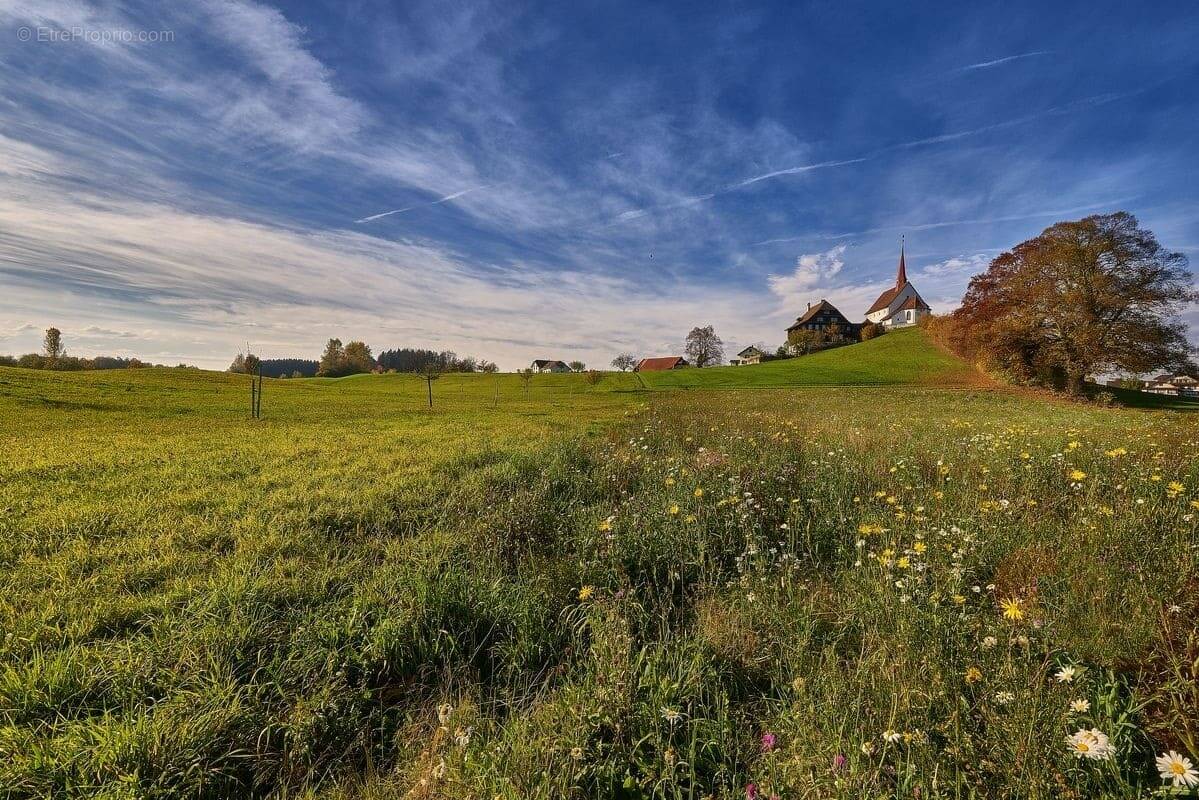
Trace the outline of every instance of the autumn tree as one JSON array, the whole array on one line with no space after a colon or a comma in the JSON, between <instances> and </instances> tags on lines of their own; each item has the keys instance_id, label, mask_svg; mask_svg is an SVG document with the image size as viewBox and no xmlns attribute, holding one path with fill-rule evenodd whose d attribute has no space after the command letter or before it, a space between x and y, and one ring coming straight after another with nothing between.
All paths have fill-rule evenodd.
<instances>
[{"instance_id":1,"label":"autumn tree","mask_svg":"<svg viewBox=\"0 0 1199 800\"><path fill-rule=\"evenodd\" d=\"M342 365L341 374L347 375L371 372L376 366L376 362L372 355L371 348L362 341L351 341L345 345L342 354Z\"/></svg>"},{"instance_id":2,"label":"autumn tree","mask_svg":"<svg viewBox=\"0 0 1199 800\"><path fill-rule=\"evenodd\" d=\"M340 370L344 359L344 349L341 340L336 338L332 338L328 341L319 361L317 375L321 377L334 377L341 374Z\"/></svg>"},{"instance_id":3,"label":"autumn tree","mask_svg":"<svg viewBox=\"0 0 1199 800\"><path fill-rule=\"evenodd\" d=\"M713 326L709 325L704 327L694 327L687 336L685 342L685 352L695 366L700 368L713 364L720 364L723 360L723 341L715 334Z\"/></svg>"},{"instance_id":4,"label":"autumn tree","mask_svg":"<svg viewBox=\"0 0 1199 800\"><path fill-rule=\"evenodd\" d=\"M611 361L611 365L615 368L623 372L633 368L637 363L636 357L628 353L621 353Z\"/></svg>"},{"instance_id":5,"label":"autumn tree","mask_svg":"<svg viewBox=\"0 0 1199 800\"><path fill-rule=\"evenodd\" d=\"M1178 315L1183 305L1197 299L1184 254L1167 251L1130 213L1120 212L1056 224L996 258L985 273L973 277L960 308L954 313L956 345L967 354L1022 379L1063 385L1070 393L1080 393L1087 375L1114 369L1136 373L1184 365L1191 350Z\"/></svg>"}]
</instances>

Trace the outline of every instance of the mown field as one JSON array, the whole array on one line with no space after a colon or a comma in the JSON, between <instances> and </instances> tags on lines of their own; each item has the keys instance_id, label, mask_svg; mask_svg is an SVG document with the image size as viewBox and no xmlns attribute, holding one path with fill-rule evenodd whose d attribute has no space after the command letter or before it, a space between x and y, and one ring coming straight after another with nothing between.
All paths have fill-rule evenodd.
<instances>
[{"instance_id":1,"label":"mown field","mask_svg":"<svg viewBox=\"0 0 1199 800\"><path fill-rule=\"evenodd\" d=\"M514 376L452 376L436 381L431 411L421 382L405 375L267 382L263 421L249 420L246 378L173 370L58 375L0 368L0 781L9 797L563 798L568 797L1140 797L1166 791L1153 759L1168 749L1199 757L1198 416L1174 411L1123 410L1045 401L958 379L965 371L914 333L882 338L915 367L905 385L854 386L825 360L841 352L846 375L875 354L865 345L766 366L710 371L718 392L614 375L591 387L578 376L536 376L527 393ZM1107 738L1083 758L1066 737L1093 728Z\"/></svg>"}]
</instances>

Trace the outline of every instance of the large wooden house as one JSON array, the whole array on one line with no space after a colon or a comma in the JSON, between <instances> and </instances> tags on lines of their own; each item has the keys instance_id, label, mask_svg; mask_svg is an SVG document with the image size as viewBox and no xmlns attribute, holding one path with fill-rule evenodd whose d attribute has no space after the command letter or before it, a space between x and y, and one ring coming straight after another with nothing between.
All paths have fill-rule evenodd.
<instances>
[{"instance_id":1,"label":"large wooden house","mask_svg":"<svg viewBox=\"0 0 1199 800\"><path fill-rule=\"evenodd\" d=\"M816 305L809 304L807 310L787 329L788 345L798 344L804 331L812 331L824 334L830 342L857 338L859 326L853 323L834 306L825 299L821 299Z\"/></svg>"}]
</instances>

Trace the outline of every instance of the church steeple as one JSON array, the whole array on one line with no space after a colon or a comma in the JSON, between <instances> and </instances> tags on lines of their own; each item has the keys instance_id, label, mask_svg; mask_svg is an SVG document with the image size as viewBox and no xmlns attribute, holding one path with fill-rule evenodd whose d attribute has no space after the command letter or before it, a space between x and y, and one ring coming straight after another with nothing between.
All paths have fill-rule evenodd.
<instances>
[{"instance_id":1,"label":"church steeple","mask_svg":"<svg viewBox=\"0 0 1199 800\"><path fill-rule=\"evenodd\" d=\"M898 268L896 287L897 289L901 289L907 282L905 261L904 252L904 240L901 236L901 251Z\"/></svg>"}]
</instances>

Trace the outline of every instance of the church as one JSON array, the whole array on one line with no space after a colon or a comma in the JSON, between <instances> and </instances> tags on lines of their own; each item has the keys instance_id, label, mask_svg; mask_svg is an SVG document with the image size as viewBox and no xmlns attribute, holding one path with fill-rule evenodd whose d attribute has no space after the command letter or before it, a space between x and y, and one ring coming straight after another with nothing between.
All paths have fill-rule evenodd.
<instances>
[{"instance_id":1,"label":"church","mask_svg":"<svg viewBox=\"0 0 1199 800\"><path fill-rule=\"evenodd\" d=\"M907 280L903 243L901 249L895 286L884 291L867 311L865 316L868 322L879 324L888 329L904 327L914 325L923 317L931 313L931 309L921 297L911 282Z\"/></svg>"}]
</instances>

